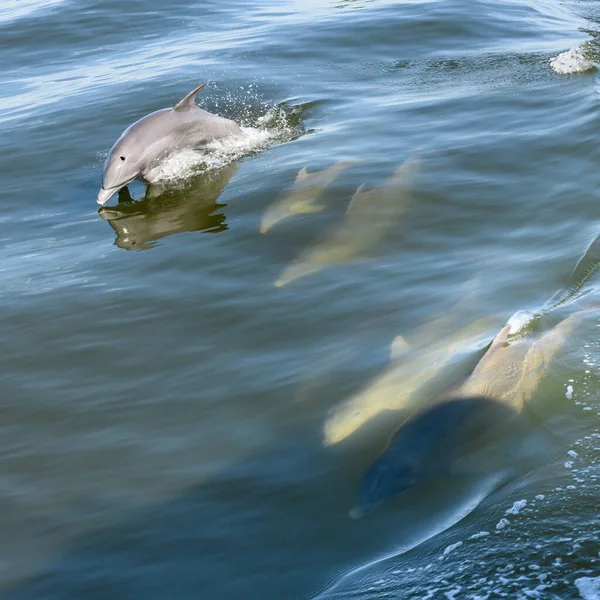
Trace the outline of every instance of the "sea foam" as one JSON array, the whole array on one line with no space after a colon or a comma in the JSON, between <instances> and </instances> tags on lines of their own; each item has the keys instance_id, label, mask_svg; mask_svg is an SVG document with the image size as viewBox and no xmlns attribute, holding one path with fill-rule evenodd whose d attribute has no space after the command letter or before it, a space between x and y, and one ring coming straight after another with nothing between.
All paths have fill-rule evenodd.
<instances>
[{"instance_id":1,"label":"sea foam","mask_svg":"<svg viewBox=\"0 0 600 600\"><path fill-rule=\"evenodd\" d=\"M600 577L583 577L575 580L575 584L578 590L580 595L583 600L600 600Z\"/></svg>"},{"instance_id":2,"label":"sea foam","mask_svg":"<svg viewBox=\"0 0 600 600\"><path fill-rule=\"evenodd\" d=\"M585 72L595 68L594 62L586 53L586 48L587 42L582 44L562 53L557 56L550 59L550 67L558 74L565 75Z\"/></svg>"}]
</instances>

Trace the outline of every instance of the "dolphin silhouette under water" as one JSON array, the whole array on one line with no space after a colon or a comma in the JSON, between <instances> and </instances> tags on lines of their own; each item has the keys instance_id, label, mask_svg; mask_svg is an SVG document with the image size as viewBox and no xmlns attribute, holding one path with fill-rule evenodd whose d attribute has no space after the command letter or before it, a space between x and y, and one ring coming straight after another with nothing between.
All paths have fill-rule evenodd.
<instances>
[{"instance_id":1,"label":"dolphin silhouette under water","mask_svg":"<svg viewBox=\"0 0 600 600\"><path fill-rule=\"evenodd\" d=\"M479 441L492 426L497 428L515 418L516 414L504 403L483 397L474 396L453 399L419 411L408 420L393 437L388 446L373 463L364 476L359 490L357 503L350 513L351 518L363 517L372 512L387 500L406 491L426 479L451 472L453 459L464 455L475 441Z\"/></svg>"},{"instance_id":2,"label":"dolphin silhouette under water","mask_svg":"<svg viewBox=\"0 0 600 600\"><path fill-rule=\"evenodd\" d=\"M408 417L394 435L389 443L365 474L360 487L357 504L351 511L351 516L357 518L370 513L387 500L402 493L430 477L447 473L470 471L473 464L482 458L493 458L494 448L491 441L516 430L518 425L522 425L519 418L526 403L535 393L553 358L592 307L572 314L539 336L529 335L510 341L511 324L507 324L500 330L470 376L457 389Z\"/></svg>"},{"instance_id":3,"label":"dolphin silhouette under water","mask_svg":"<svg viewBox=\"0 0 600 600\"><path fill-rule=\"evenodd\" d=\"M197 107L195 103L195 96L208 84L204 83L194 89L172 108L161 109L146 116L134 123L124 131L110 151L105 162L102 186L97 198L98 204L103 205L118 191L139 177L149 183L156 181L158 175L157 166L174 152L185 149L202 147L211 142L233 136L240 136L244 133L235 121L215 115Z\"/></svg>"},{"instance_id":4,"label":"dolphin silhouette under water","mask_svg":"<svg viewBox=\"0 0 600 600\"><path fill-rule=\"evenodd\" d=\"M342 222L321 241L315 245L303 250L293 262L287 265L274 283L277 288L299 279L333 266L366 257L367 251L374 247L385 235L393 229L398 220L407 210L410 203L412 185L418 173L420 164L419 153L415 153L404 162L379 186L373 189L366 189L364 183L355 191Z\"/></svg>"},{"instance_id":5,"label":"dolphin silhouette under water","mask_svg":"<svg viewBox=\"0 0 600 600\"><path fill-rule=\"evenodd\" d=\"M319 212L325 209L325 205L318 202L326 187L332 183L351 163L347 161L341 161L323 170L308 173L306 166L298 172L293 186L278 198L267 209L262 218L260 228L261 233L265 233L277 224L293 215Z\"/></svg>"}]
</instances>

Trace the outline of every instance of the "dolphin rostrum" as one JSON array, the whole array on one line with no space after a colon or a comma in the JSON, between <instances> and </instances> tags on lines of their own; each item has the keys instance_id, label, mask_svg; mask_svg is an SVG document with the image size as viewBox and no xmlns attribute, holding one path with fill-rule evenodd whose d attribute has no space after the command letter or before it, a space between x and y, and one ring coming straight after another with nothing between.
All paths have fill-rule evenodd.
<instances>
[{"instance_id":1,"label":"dolphin rostrum","mask_svg":"<svg viewBox=\"0 0 600 600\"><path fill-rule=\"evenodd\" d=\"M304 166L298 173L292 188L286 192L267 208L262 218L260 229L261 233L265 233L279 222L295 214L315 213L324 210L325 206L316 202L325 189L329 185L336 179L338 175L348 167L351 163L341 161L323 170L309 173Z\"/></svg>"},{"instance_id":2,"label":"dolphin rostrum","mask_svg":"<svg viewBox=\"0 0 600 600\"><path fill-rule=\"evenodd\" d=\"M165 108L149 114L133 124L125 130L109 152L104 167L102 186L97 199L98 204L103 205L118 191L139 177L150 183L157 180L157 168L161 162L175 151L204 146L211 142L231 136L242 136L242 129L233 121L210 113L195 106L195 96L208 84L204 83L194 89L172 108Z\"/></svg>"}]
</instances>

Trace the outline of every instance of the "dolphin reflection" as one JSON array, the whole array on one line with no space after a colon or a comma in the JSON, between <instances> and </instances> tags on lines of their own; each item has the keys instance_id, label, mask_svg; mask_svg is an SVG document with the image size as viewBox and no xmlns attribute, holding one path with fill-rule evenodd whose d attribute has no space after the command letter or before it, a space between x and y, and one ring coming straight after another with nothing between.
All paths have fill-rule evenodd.
<instances>
[{"instance_id":1,"label":"dolphin reflection","mask_svg":"<svg viewBox=\"0 0 600 600\"><path fill-rule=\"evenodd\" d=\"M155 184L148 187L145 197L139 201L133 201L126 187L119 192L119 204L113 207L101 207L98 214L113 228L117 235L115 243L118 247L129 250L145 250L154 246L156 241L167 236L183 232L202 231L206 233L217 233L227 229L226 216L217 209L227 206L216 201L237 170L237 165L231 164L218 171L213 171L200 174L187 183L184 188L170 189Z\"/></svg>"}]
</instances>

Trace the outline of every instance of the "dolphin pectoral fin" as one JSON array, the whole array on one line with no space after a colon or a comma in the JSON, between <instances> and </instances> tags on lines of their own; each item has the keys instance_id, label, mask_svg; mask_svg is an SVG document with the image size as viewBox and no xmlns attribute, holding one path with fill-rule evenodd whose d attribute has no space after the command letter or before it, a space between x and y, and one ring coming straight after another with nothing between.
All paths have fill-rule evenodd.
<instances>
[{"instance_id":1,"label":"dolphin pectoral fin","mask_svg":"<svg viewBox=\"0 0 600 600\"><path fill-rule=\"evenodd\" d=\"M417 175L420 168L420 156L419 152L416 152L399 166L390 178L391 182L402 185L408 186Z\"/></svg>"},{"instance_id":2,"label":"dolphin pectoral fin","mask_svg":"<svg viewBox=\"0 0 600 600\"><path fill-rule=\"evenodd\" d=\"M202 83L190 92L180 101L175 105L172 110L177 112L188 110L195 108L195 98L198 93L209 84L207 83Z\"/></svg>"},{"instance_id":3,"label":"dolphin pectoral fin","mask_svg":"<svg viewBox=\"0 0 600 600\"><path fill-rule=\"evenodd\" d=\"M306 165L299 171L295 179L294 185L298 185L304 183L308 179L314 179L320 183L318 184L325 187L331 183L346 169L354 163L351 161L338 161L338 162L327 168L320 171L308 172Z\"/></svg>"}]
</instances>

